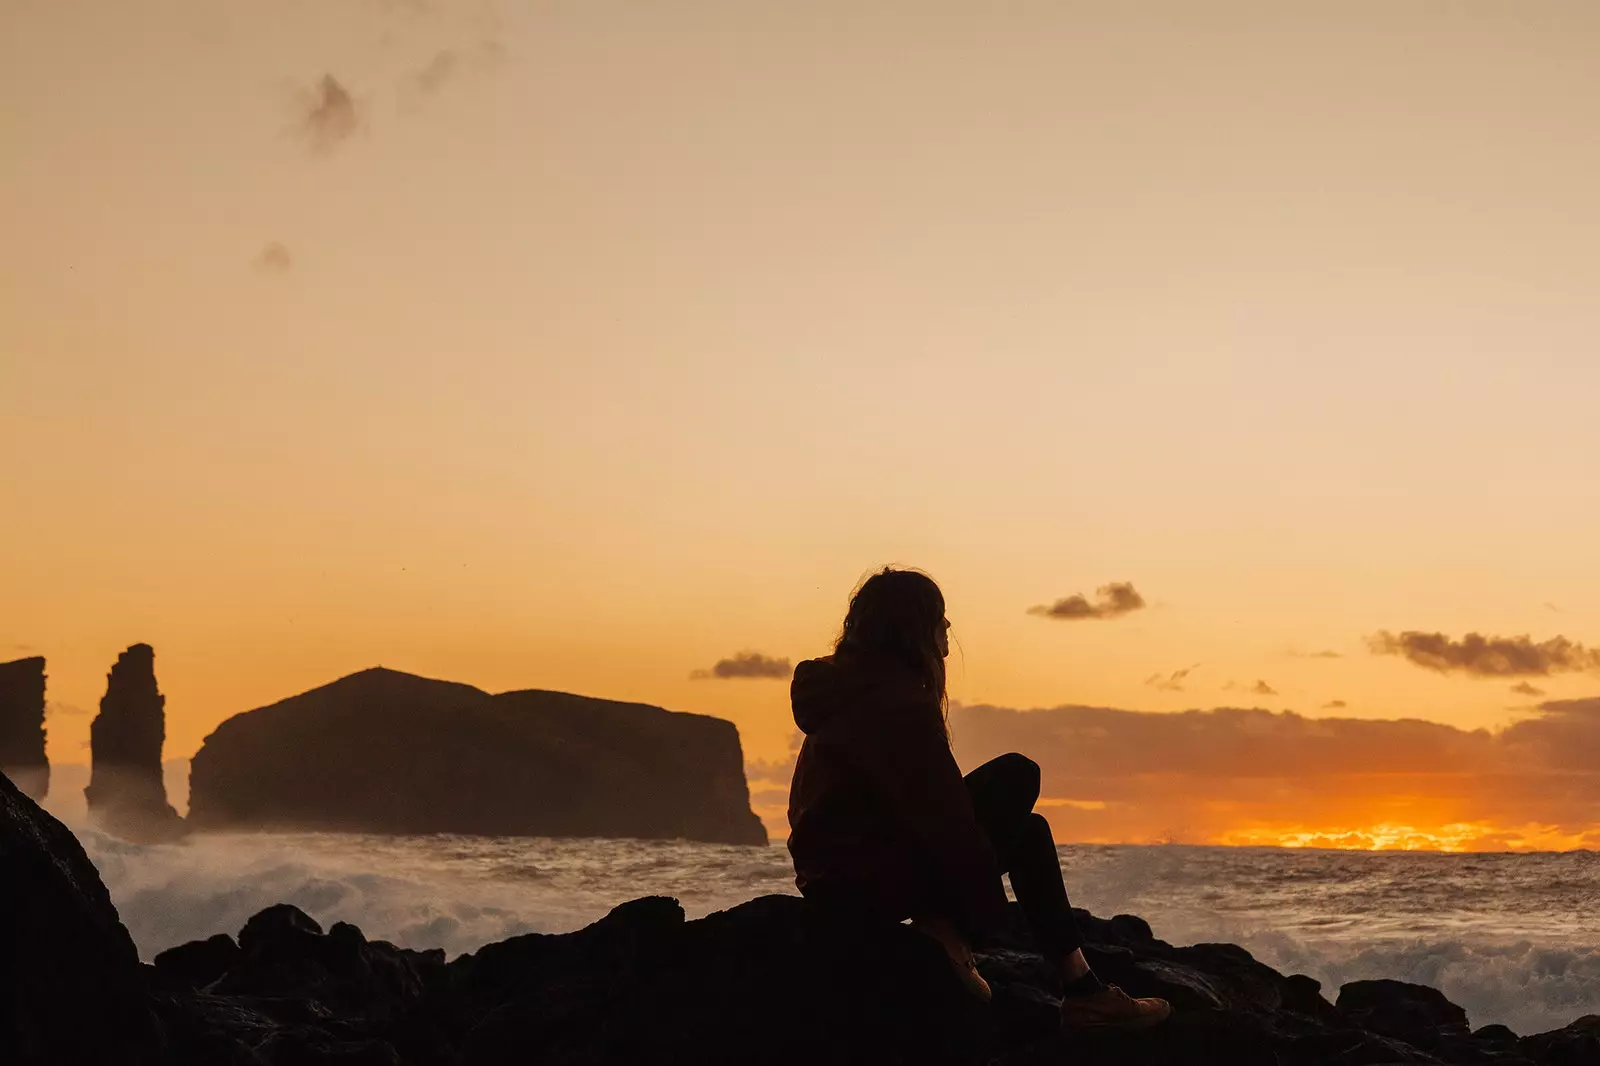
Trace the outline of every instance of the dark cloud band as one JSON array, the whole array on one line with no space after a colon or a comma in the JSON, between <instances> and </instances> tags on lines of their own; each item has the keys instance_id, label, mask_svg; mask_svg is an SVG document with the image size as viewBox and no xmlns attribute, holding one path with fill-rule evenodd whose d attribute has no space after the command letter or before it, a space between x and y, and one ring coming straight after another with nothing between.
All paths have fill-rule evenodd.
<instances>
[{"instance_id":1,"label":"dark cloud band","mask_svg":"<svg viewBox=\"0 0 1600 1066\"><path fill-rule=\"evenodd\" d=\"M952 730L961 764L968 767L1006 751L1024 751L1043 767L1043 795L1065 801L1047 808L1060 840L1226 842L1243 828L1487 825L1475 846L1524 847L1512 831L1560 833L1580 846L1600 847L1600 699L1544 702L1537 715L1492 732L1412 719L1307 718L1291 712L1230 708L1167 714L1078 706L1029 711L958 704L951 713Z\"/></svg>"},{"instance_id":2,"label":"dark cloud band","mask_svg":"<svg viewBox=\"0 0 1600 1066\"><path fill-rule=\"evenodd\" d=\"M1405 631L1398 633L1381 631L1369 639L1369 648L1375 654L1400 656L1418 666L1443 673L1460 673L1480 677L1540 677L1558 673L1600 670L1600 649L1590 649L1559 635L1537 643L1528 636L1501 637L1469 633L1458 641L1438 632Z\"/></svg>"}]
</instances>

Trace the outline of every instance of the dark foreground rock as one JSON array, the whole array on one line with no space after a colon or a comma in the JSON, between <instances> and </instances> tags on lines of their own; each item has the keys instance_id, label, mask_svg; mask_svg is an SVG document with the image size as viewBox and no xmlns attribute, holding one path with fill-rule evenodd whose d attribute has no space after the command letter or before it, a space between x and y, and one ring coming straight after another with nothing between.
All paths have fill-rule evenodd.
<instances>
[{"instance_id":1,"label":"dark foreground rock","mask_svg":"<svg viewBox=\"0 0 1600 1066\"><path fill-rule=\"evenodd\" d=\"M365 1063L466 1066L531 1063L571 1066L614 1063L777 1064L858 1063L1127 1066L1364 1066L1397 1062L1563 1066L1600 1063L1600 1018L1587 1018L1557 1032L1522 1038L1499 1025L1468 1031L1465 1013L1432 988L1390 981L1353 983L1331 1004L1308 976L1283 976L1231 944L1176 947L1154 938L1145 922L1129 915L1102 920L1080 911L1096 970L1134 994L1166 996L1178 1011L1168 1024L1141 1034L1060 1035L1047 967L1021 930L979 959L996 995L992 1007L973 1001L953 977L938 948L907 927L861 928L838 924L794 896L766 896L692 922L673 899L648 897L622 905L594 925L570 934L513 937L447 963L439 952L408 952L339 924L325 933L304 913L282 904L252 918L237 938L197 942L157 958L158 1000L176 1062Z\"/></svg>"},{"instance_id":2,"label":"dark foreground rock","mask_svg":"<svg viewBox=\"0 0 1600 1066\"><path fill-rule=\"evenodd\" d=\"M0 1061L10 1066L41 1066L64 1063L155 1063L163 1060L161 1041L136 950L96 870L72 833L17 789L8 777L0 775Z\"/></svg>"},{"instance_id":3,"label":"dark foreground rock","mask_svg":"<svg viewBox=\"0 0 1600 1066\"><path fill-rule=\"evenodd\" d=\"M737 728L725 719L535 689L491 695L475 688L379 668L360 672L303 694L227 719L207 738L191 764L189 822L197 828L299 828L389 833L434 833L687 839L728 844L766 844L766 833L750 804Z\"/></svg>"},{"instance_id":4,"label":"dark foreground rock","mask_svg":"<svg viewBox=\"0 0 1600 1066\"><path fill-rule=\"evenodd\" d=\"M1523 1038L1500 1025L1469 1031L1464 1012L1433 989L1393 981L1353 982L1331 1003L1308 976L1283 976L1231 944L1173 946L1157 939L1138 917L1081 917L1095 969L1135 995L1164 995L1178 1010L1170 1022L1146 1033L1061 1036L1047 966L1021 928L979 958L996 995L991 1007L967 996L935 944L905 926L856 928L825 917L796 896L769 896L690 922L674 899L635 899L577 933L517 936L448 962L440 951L405 950L340 922L327 929L299 909L282 903L253 916L241 930L173 948L142 968L97 875L70 834L6 781L0 790L0 1061L7 1063L122 1063L176 1066L452 1066L633 1064L942 1064L1126 1066L1371 1066L1397 1062L1512 1066L1594 1066L1600 1062L1600 1017L1586 1017L1561 1030Z\"/></svg>"}]
</instances>

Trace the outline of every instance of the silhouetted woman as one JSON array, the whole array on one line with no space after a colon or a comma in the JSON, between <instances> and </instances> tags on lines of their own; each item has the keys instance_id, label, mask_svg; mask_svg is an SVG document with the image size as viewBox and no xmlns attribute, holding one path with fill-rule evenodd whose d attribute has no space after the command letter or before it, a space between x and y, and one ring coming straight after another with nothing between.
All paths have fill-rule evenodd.
<instances>
[{"instance_id":1,"label":"silhouetted woman","mask_svg":"<svg viewBox=\"0 0 1600 1066\"><path fill-rule=\"evenodd\" d=\"M794 717L805 737L791 785L789 846L801 892L811 900L896 923L908 918L942 943L969 989L987 999L990 991L974 965L970 945L983 942L1007 925L1007 902L1000 878L1004 872L1042 950L1057 964L1063 992L1062 1021L1067 1027L1141 1028L1165 1020L1171 1007L1160 999L1135 999L1099 981L1082 954L1049 823L1032 809L1041 786L1038 764L1017 753L1002 755L962 777L950 748L945 718L945 667L949 629L942 593L932 579L917 571L886 569L871 576L854 595L833 655L799 663L790 688Z\"/></svg>"}]
</instances>

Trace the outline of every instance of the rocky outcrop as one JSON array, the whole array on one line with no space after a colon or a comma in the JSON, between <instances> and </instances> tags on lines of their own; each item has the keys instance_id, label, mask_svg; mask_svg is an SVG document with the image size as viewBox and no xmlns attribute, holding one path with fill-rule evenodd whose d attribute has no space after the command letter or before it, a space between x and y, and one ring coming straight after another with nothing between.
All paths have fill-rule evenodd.
<instances>
[{"instance_id":1,"label":"rocky outcrop","mask_svg":"<svg viewBox=\"0 0 1600 1066\"><path fill-rule=\"evenodd\" d=\"M0 776L0 1060L11 1066L53 1066L64 1063L114 1063L147 1064L162 1061L161 1041L134 943L124 927L97 872L73 834L16 788L8 777Z\"/></svg>"},{"instance_id":2,"label":"rocky outcrop","mask_svg":"<svg viewBox=\"0 0 1600 1066\"><path fill-rule=\"evenodd\" d=\"M182 835L184 823L166 799L161 756L164 739L164 697L159 693L153 667L153 649L148 644L136 644L123 651L108 676L107 691L91 729L92 778L85 792L90 816L107 831L129 839L146 841L169 839Z\"/></svg>"},{"instance_id":3,"label":"rocky outcrop","mask_svg":"<svg viewBox=\"0 0 1600 1066\"><path fill-rule=\"evenodd\" d=\"M1591 1066L1600 1061L1600 1017L1585 1017L1560 1030L1521 1038L1501 1025L1468 1031L1464 1012L1433 989L1392 981L1356 982L1330 1004L1312 978L1281 975L1232 944L1169 945L1133 915L1101 919L1080 911L1087 955L1101 975L1138 995L1163 995L1177 1007L1174 1019L1147 1033L1061 1035L1048 962L1036 954L1018 916L1011 934L978 957L996 998L988 1007L966 993L935 943L904 925L848 925L793 896L769 896L690 922L674 899L634 899L577 933L517 936L447 962L442 952L402 949L340 922L327 929L297 907L280 903L253 916L241 930L170 949L142 968L100 880L73 836L2 778L0 781L0 1046L7 1066L81 1062L176 1066L499 1066L506 1063L798 1066L895 1063L959 1066L1374 1066L1381 1063L1445 1063L1480 1066Z\"/></svg>"},{"instance_id":4,"label":"rocky outcrop","mask_svg":"<svg viewBox=\"0 0 1600 1066\"><path fill-rule=\"evenodd\" d=\"M558 1066L630 1062L716 1064L912 1063L1029 1066L1070 1062L1083 1066L1369 1066L1383 1062L1563 1066L1600 1063L1600 1018L1585 1018L1560 1031L1523 1038L1498 1025L1468 1032L1463 1011L1432 989L1391 981L1354 983L1331 1004L1310 977L1281 975L1230 944L1172 947L1134 916L1102 920L1080 911L1095 969L1136 995L1163 995L1177 1007L1171 1022L1139 1034L1060 1034L1047 966L1021 930L978 960L996 995L991 1008L967 995L934 943L904 926L856 927L825 917L796 896L767 896L697 921L686 921L675 899L635 899L578 933L518 936L446 963L441 953L402 950L341 923L327 931L298 909L281 904L250 919L235 941L223 935L162 954L155 962L161 1010L178 1062L360 1063L479 1066L528 1061Z\"/></svg>"},{"instance_id":5,"label":"rocky outcrop","mask_svg":"<svg viewBox=\"0 0 1600 1066\"><path fill-rule=\"evenodd\" d=\"M475 688L379 668L359 673L287 700L227 719L206 740L190 765L190 824L197 828L306 828L373 832L672 838L739 844L765 844L767 835L750 807L738 732L727 720L535 689L491 696Z\"/></svg>"},{"instance_id":6,"label":"rocky outcrop","mask_svg":"<svg viewBox=\"0 0 1600 1066\"><path fill-rule=\"evenodd\" d=\"M19 789L35 800L43 799L49 790L49 769L45 747L45 658L32 657L0 664L0 771L6 774Z\"/></svg>"}]
</instances>

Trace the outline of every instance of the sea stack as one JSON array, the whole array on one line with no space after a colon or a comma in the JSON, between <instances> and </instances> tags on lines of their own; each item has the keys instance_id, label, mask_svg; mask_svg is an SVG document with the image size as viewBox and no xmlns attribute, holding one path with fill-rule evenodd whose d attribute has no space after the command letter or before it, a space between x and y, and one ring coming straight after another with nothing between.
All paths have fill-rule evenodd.
<instances>
[{"instance_id":1,"label":"sea stack","mask_svg":"<svg viewBox=\"0 0 1600 1066\"><path fill-rule=\"evenodd\" d=\"M85 792L90 814L104 829L127 839L145 841L169 840L183 834L184 822L167 802L162 773L161 754L164 741L164 697L159 693L153 669L153 648L147 644L135 644L121 654L109 674L107 690L91 728L92 771L90 784Z\"/></svg>"},{"instance_id":2,"label":"sea stack","mask_svg":"<svg viewBox=\"0 0 1600 1066\"><path fill-rule=\"evenodd\" d=\"M45 751L45 657L32 657L0 664L0 770L25 794L35 800L42 800L48 792L49 768Z\"/></svg>"}]
</instances>

